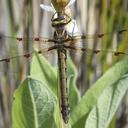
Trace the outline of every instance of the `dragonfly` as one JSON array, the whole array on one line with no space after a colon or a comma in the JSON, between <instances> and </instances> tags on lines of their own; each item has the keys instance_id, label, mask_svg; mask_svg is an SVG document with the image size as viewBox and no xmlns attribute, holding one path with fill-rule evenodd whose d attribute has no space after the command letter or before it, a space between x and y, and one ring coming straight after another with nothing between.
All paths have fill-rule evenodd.
<instances>
[{"instance_id":1,"label":"dragonfly","mask_svg":"<svg viewBox=\"0 0 128 128\"><path fill-rule=\"evenodd\" d=\"M16 37L4 35L0 36L0 40L7 39L13 39L18 41L24 43L24 41L30 40L34 42L35 45L38 44L38 43L42 45L41 49L38 50L37 53L40 54L54 50L57 50L58 62L59 75L61 98L61 112L64 123L67 124L69 121L70 113L68 93L67 84L67 66L66 62L67 56L67 50L78 51L86 53L92 53L97 54L101 52L108 52L116 56L123 55L128 55L128 53L120 51L107 50L95 49L90 49L85 47L87 46L78 46L79 44L79 42L86 40L91 40L96 39L94 38L100 39L108 35L110 35L114 33L112 32L103 33L95 34L89 34L79 35L78 32L78 28L76 24L75 20L71 19L71 18L66 12L66 11L69 7L73 5L73 3L77 0L57 0L51 0L51 6L41 4L40 7L45 10L49 12L53 12L53 15L51 19L51 25L54 29L54 31L53 38L37 37L26 38L22 37ZM14 56L4 58L1 54L0 57L0 62L6 62L8 63L15 59L19 57L29 58L32 56L33 52L27 52L23 54L13 55ZM128 29L125 29L125 28L116 32L116 34L121 35L126 32L128 31ZM17 45L21 45L20 43Z\"/></svg>"}]
</instances>

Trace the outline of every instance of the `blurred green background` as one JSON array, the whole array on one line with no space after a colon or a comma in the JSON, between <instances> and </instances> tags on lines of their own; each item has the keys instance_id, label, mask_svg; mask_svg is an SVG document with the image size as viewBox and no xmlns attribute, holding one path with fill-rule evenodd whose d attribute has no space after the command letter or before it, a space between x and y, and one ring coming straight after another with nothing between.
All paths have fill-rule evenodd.
<instances>
[{"instance_id":1,"label":"blurred green background","mask_svg":"<svg viewBox=\"0 0 128 128\"><path fill-rule=\"evenodd\" d=\"M126 0L76 0L75 4L72 7L72 19L76 19L79 28L82 34L86 34L87 33L91 34L100 33L113 32L113 35L106 36L101 40L94 39L90 44L86 41L80 42L82 46L86 46L95 49L99 47L105 50L109 49L122 51L127 52L128 44L127 32L121 35L114 34L117 31L128 27L128 1ZM48 37L52 38L54 30L51 26L51 18L53 13L51 13L41 10L39 4L50 4L50 0L15 0L0 0L0 35L4 35L26 37L26 38L39 36L44 37ZM24 61L20 58L14 60L13 64L9 64L5 63L0 64L0 128L11 128L11 107L13 96L13 92L29 72L29 61ZM70 52L70 55L76 66L78 70L78 74L77 85L82 95L103 73L115 63L120 60L124 56L115 57L105 53L100 54L98 57L95 55L86 53L86 54ZM13 56L17 54L22 54L27 51L32 51L32 41L26 41L22 45L14 40L10 39L9 40L5 39L6 40L0 40L0 59L3 59L4 57ZM126 95L114 119L110 128L116 127L117 128L128 128L128 96ZM55 65L56 63L55 59L52 58L57 56L54 55L46 56L51 63Z\"/></svg>"}]
</instances>

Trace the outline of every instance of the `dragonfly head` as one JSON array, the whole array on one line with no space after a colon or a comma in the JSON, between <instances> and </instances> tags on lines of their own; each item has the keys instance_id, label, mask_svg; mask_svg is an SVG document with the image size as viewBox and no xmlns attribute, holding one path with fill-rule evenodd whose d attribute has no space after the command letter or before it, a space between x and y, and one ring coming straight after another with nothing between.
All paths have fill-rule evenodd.
<instances>
[{"instance_id":1,"label":"dragonfly head","mask_svg":"<svg viewBox=\"0 0 128 128\"><path fill-rule=\"evenodd\" d=\"M70 22L71 22L71 18L66 14L67 13L61 12L56 13L58 12L54 13L54 14L51 20L52 22L52 26L56 28L60 27L64 27L66 25Z\"/></svg>"}]
</instances>

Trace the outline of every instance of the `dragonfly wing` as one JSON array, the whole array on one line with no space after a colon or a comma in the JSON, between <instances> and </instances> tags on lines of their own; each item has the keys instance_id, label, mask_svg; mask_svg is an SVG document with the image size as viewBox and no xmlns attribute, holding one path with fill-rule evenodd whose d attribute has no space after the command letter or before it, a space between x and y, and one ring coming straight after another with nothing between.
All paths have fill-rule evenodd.
<instances>
[{"instance_id":1,"label":"dragonfly wing","mask_svg":"<svg viewBox=\"0 0 128 128\"><path fill-rule=\"evenodd\" d=\"M33 47L37 49L46 49L52 46L54 46L54 40L48 38L38 37L34 37L22 38L18 37L6 36L0 36L0 45L1 43L0 52L0 60L3 59L7 60L5 59L8 58L6 59L12 58L16 58L21 55L23 54L27 54L25 53L27 52L31 53L33 51ZM44 50L44 51L48 52L45 50ZM29 49L28 47L29 45Z\"/></svg>"},{"instance_id":2,"label":"dragonfly wing","mask_svg":"<svg viewBox=\"0 0 128 128\"><path fill-rule=\"evenodd\" d=\"M71 36L76 36L80 34L80 32L77 25L76 20L73 19L66 27L66 29Z\"/></svg>"},{"instance_id":3,"label":"dragonfly wing","mask_svg":"<svg viewBox=\"0 0 128 128\"><path fill-rule=\"evenodd\" d=\"M10 41L8 42L13 41L15 42L16 41L23 43L24 41L28 41L31 42L29 41L38 42L44 44L49 43L47 42L51 43L49 42L54 42L54 39L52 39L44 37L27 37L29 38L25 37L21 38L23 37L16 37L3 35L1 36L0 37L0 41L4 40L5 41Z\"/></svg>"},{"instance_id":4,"label":"dragonfly wing","mask_svg":"<svg viewBox=\"0 0 128 128\"><path fill-rule=\"evenodd\" d=\"M95 49L91 49L84 47L78 47L66 45L63 46L67 49L72 50L76 52L84 52L89 55L89 54L93 54L91 53L96 54L101 53L110 54L115 56L124 55L128 55L128 52L119 51L111 50Z\"/></svg>"},{"instance_id":5,"label":"dragonfly wing","mask_svg":"<svg viewBox=\"0 0 128 128\"><path fill-rule=\"evenodd\" d=\"M127 32L128 32L128 29L121 29L123 30L119 30L115 32L111 32L101 33L91 34L87 34L81 35L80 33L74 36L75 35L73 35L71 40L74 41L81 41L88 40L101 39L106 36L109 36L107 37L114 35L112 34L122 35Z\"/></svg>"},{"instance_id":6,"label":"dragonfly wing","mask_svg":"<svg viewBox=\"0 0 128 128\"><path fill-rule=\"evenodd\" d=\"M51 6L46 5L42 4L39 6L44 10L50 12L55 12L54 8Z\"/></svg>"},{"instance_id":7,"label":"dragonfly wing","mask_svg":"<svg viewBox=\"0 0 128 128\"><path fill-rule=\"evenodd\" d=\"M67 8L68 8L74 4L76 0L70 0L70 1L66 7Z\"/></svg>"},{"instance_id":8,"label":"dragonfly wing","mask_svg":"<svg viewBox=\"0 0 128 128\"><path fill-rule=\"evenodd\" d=\"M53 50L58 48L56 46L52 46L48 48L45 48L35 51L28 52L21 55L17 55L6 58L2 59L0 57L0 62L8 62L12 60L13 59L17 59L21 57L23 57L28 58L32 56L32 54L36 53L41 54L45 53L46 52L52 51Z\"/></svg>"},{"instance_id":9,"label":"dragonfly wing","mask_svg":"<svg viewBox=\"0 0 128 128\"><path fill-rule=\"evenodd\" d=\"M4 73L8 72L8 74L19 74L23 69L26 64L30 64L32 60L32 58L35 53L39 55L44 55L45 57L49 57L54 56L56 52L55 52L56 50L54 49L58 49L57 48L54 44L49 46L42 48L44 47L36 48L32 49L32 50L24 52L19 52L21 53L17 52L8 54L8 51L6 51L2 54L1 52L0 57L0 73ZM35 49L37 50L34 50Z\"/></svg>"}]
</instances>

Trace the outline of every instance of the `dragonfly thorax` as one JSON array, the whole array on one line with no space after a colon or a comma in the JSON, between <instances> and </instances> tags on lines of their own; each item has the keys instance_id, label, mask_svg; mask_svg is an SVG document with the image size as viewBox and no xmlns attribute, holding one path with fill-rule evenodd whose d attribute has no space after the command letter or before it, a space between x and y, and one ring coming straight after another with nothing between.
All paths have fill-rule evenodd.
<instances>
[{"instance_id":1,"label":"dragonfly thorax","mask_svg":"<svg viewBox=\"0 0 128 128\"><path fill-rule=\"evenodd\" d=\"M65 42L69 37L69 36L65 28L63 27L57 27L56 31L54 33L54 38L58 44L58 42Z\"/></svg>"},{"instance_id":2,"label":"dragonfly thorax","mask_svg":"<svg viewBox=\"0 0 128 128\"><path fill-rule=\"evenodd\" d=\"M54 33L55 44L59 51L60 50L66 49L64 47L64 43L68 41L69 40L69 36L66 30L62 28L58 28Z\"/></svg>"}]
</instances>

